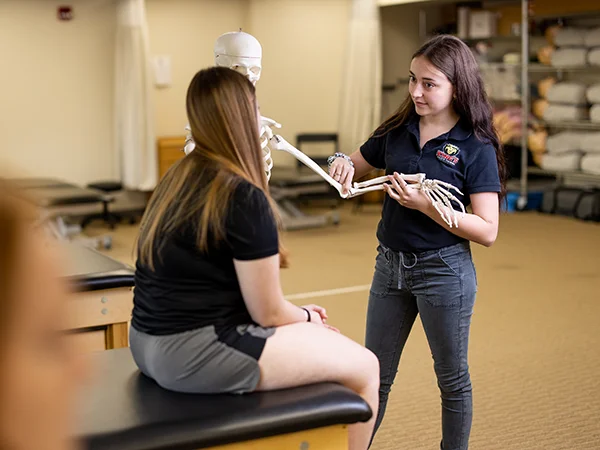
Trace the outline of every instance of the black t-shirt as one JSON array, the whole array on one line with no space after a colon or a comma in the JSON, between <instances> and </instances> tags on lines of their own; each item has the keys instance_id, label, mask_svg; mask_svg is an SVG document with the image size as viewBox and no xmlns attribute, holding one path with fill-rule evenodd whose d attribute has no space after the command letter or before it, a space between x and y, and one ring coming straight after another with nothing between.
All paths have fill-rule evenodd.
<instances>
[{"instance_id":1,"label":"black t-shirt","mask_svg":"<svg viewBox=\"0 0 600 450\"><path fill-rule=\"evenodd\" d=\"M251 260L272 256L278 253L278 237L276 224L270 210L269 204L263 192L244 180L237 188L231 199L226 220L226 240L218 243L214 242L206 253L201 252L196 245L195 228L192 224L165 238L165 242L159 254L155 254L153 270L137 261L136 266L132 325L139 331L155 335L173 334L210 325L221 327L253 323L242 296L233 260Z\"/></svg>"},{"instance_id":2,"label":"black t-shirt","mask_svg":"<svg viewBox=\"0 0 600 450\"><path fill-rule=\"evenodd\" d=\"M485 143L478 139L469 125L460 120L450 131L427 142L421 150L420 145L419 119L417 117L381 136L369 138L360 148L361 154L370 165L376 168L385 169L386 174L400 173L407 174L425 173L427 179L435 179L450 183L465 195L462 196L452 189L449 191L467 207L470 203L470 194L485 192L500 192L501 188L495 149L491 143ZM395 251L414 252L434 250L455 244L465 240L449 231L421 212L404 207L386 194L381 219L378 226L377 237L381 243ZM455 209L460 207L453 202Z\"/></svg>"}]
</instances>

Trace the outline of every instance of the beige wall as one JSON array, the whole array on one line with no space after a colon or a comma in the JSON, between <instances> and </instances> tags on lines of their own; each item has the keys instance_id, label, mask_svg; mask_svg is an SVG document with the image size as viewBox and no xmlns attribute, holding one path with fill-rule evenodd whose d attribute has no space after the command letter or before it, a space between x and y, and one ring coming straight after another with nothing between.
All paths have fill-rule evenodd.
<instances>
[{"instance_id":1,"label":"beige wall","mask_svg":"<svg viewBox=\"0 0 600 450\"><path fill-rule=\"evenodd\" d=\"M46 0L0 0L0 52L2 56L0 76L0 163L3 169L10 166L29 175L55 176L79 182L114 176L115 168L112 137L114 12L115 8L113 0L72 0L67 3L73 6L75 18L72 22L59 22L56 18L56 7L61 2Z\"/></svg>"}]
</instances>

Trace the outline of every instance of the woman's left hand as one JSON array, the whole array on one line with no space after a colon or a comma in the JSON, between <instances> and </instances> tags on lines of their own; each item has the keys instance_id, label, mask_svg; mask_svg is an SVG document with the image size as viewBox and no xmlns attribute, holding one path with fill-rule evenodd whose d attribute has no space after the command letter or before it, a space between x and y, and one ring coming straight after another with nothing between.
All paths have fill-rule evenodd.
<instances>
[{"instance_id":1,"label":"woman's left hand","mask_svg":"<svg viewBox=\"0 0 600 450\"><path fill-rule=\"evenodd\" d=\"M322 320L323 324L324 327L329 329L335 332L340 333L339 329L330 325L326 324L328 317L325 308L322 307L317 305L311 304L307 305L304 305L303 308L305 308L311 311L318 313Z\"/></svg>"},{"instance_id":2,"label":"woman's left hand","mask_svg":"<svg viewBox=\"0 0 600 450\"><path fill-rule=\"evenodd\" d=\"M396 171L393 175L388 175L388 178L392 184L384 184L384 189L390 197L406 208L418 210L422 212L430 205L430 201L426 195L421 190L410 187L401 177Z\"/></svg>"},{"instance_id":3,"label":"woman's left hand","mask_svg":"<svg viewBox=\"0 0 600 450\"><path fill-rule=\"evenodd\" d=\"M321 318L323 322L325 324L328 318L325 308L322 307L317 305L311 304L308 305L304 305L301 307L308 309L309 311L313 311L317 313Z\"/></svg>"}]
</instances>

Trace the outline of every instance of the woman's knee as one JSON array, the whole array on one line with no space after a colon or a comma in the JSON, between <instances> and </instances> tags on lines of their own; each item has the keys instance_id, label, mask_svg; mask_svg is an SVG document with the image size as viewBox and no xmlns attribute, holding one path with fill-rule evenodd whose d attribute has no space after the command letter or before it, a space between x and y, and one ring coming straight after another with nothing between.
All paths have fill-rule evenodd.
<instances>
[{"instance_id":1,"label":"woman's knee","mask_svg":"<svg viewBox=\"0 0 600 450\"><path fill-rule=\"evenodd\" d=\"M354 364L352 364L353 368L351 380L354 383L360 384L360 390L365 389L367 386L378 390L380 379L380 368L378 359L374 353L368 349L363 347Z\"/></svg>"},{"instance_id":2,"label":"woman's knee","mask_svg":"<svg viewBox=\"0 0 600 450\"><path fill-rule=\"evenodd\" d=\"M440 390L442 393L451 394L464 393L471 392L472 388L469 370L467 365L460 367L454 367L448 366L444 367L440 366L436 366L436 373Z\"/></svg>"}]
</instances>

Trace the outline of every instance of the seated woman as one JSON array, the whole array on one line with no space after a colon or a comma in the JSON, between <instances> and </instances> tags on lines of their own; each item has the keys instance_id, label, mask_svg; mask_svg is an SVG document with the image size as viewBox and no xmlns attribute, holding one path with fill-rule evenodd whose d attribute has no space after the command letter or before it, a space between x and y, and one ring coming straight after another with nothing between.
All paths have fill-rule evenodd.
<instances>
[{"instance_id":1,"label":"seated woman","mask_svg":"<svg viewBox=\"0 0 600 450\"><path fill-rule=\"evenodd\" d=\"M194 151L176 163L159 182L143 217L137 244L136 283L130 338L132 354L141 371L169 390L197 393L244 393L284 388L324 381L338 382L354 390L366 400L376 416L378 400L378 361L369 350L326 326L326 312L315 304L299 308L284 299L280 282L280 266L285 265L285 255L280 249L277 214L268 189L259 140L259 116L254 86L242 75L223 66L201 70L192 80L187 93L187 113L195 146ZM350 426L350 449L367 449L373 428L371 421Z\"/></svg>"},{"instance_id":2,"label":"seated woman","mask_svg":"<svg viewBox=\"0 0 600 450\"><path fill-rule=\"evenodd\" d=\"M13 187L0 178L0 449L26 450L33 449L66 450L75 448L76 444L69 436L72 429L75 396L84 376L84 366L61 331L61 322L65 315L66 290L60 280L60 264L57 265L57 255L32 226L37 214Z\"/></svg>"}]
</instances>

